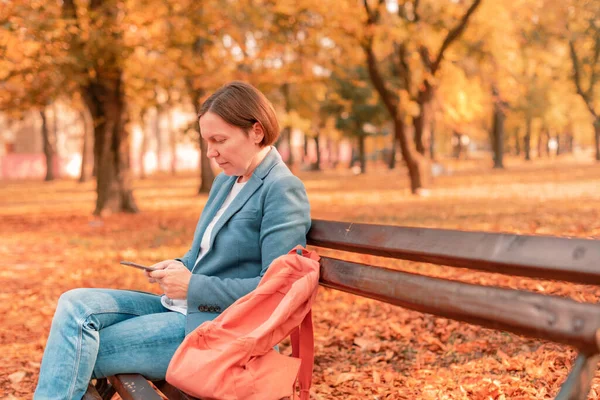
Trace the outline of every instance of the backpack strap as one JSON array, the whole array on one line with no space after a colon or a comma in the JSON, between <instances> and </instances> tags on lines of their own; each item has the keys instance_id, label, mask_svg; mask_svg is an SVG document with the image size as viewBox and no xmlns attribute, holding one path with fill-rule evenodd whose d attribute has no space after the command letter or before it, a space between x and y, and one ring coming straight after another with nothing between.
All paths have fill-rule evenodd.
<instances>
[{"instance_id":1,"label":"backpack strap","mask_svg":"<svg viewBox=\"0 0 600 400\"><path fill-rule=\"evenodd\" d=\"M302 359L297 381L300 387L300 400L309 400L313 369L314 359L314 339L312 319L312 311L309 311L302 322L299 328L296 328L291 334L292 352L292 356ZM296 391L294 386L294 399Z\"/></svg>"}]
</instances>

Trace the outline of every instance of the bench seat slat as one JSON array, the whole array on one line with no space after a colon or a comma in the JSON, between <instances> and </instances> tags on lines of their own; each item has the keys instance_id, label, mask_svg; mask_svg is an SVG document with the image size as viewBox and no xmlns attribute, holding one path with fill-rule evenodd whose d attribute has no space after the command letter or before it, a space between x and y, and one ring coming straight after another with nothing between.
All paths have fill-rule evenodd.
<instances>
[{"instance_id":1,"label":"bench seat slat","mask_svg":"<svg viewBox=\"0 0 600 400\"><path fill-rule=\"evenodd\" d=\"M108 378L110 382L114 387L123 400L164 400L155 390L152 386L142 375L136 374L119 374Z\"/></svg>"},{"instance_id":2,"label":"bench seat slat","mask_svg":"<svg viewBox=\"0 0 600 400\"><path fill-rule=\"evenodd\" d=\"M321 247L407 260L496 272L504 274L562 280L579 283L600 285L600 241L593 240L495 233L473 232L439 229L389 226L318 220L313 220L308 237L308 244Z\"/></svg>"},{"instance_id":3,"label":"bench seat slat","mask_svg":"<svg viewBox=\"0 0 600 400\"><path fill-rule=\"evenodd\" d=\"M574 346L590 354L599 352L597 334L600 325L600 313L595 305L577 302L569 299L517 290L483 286L424 276L400 271L354 263L321 256L321 285L415 310L487 327L535 337Z\"/></svg>"}]
</instances>

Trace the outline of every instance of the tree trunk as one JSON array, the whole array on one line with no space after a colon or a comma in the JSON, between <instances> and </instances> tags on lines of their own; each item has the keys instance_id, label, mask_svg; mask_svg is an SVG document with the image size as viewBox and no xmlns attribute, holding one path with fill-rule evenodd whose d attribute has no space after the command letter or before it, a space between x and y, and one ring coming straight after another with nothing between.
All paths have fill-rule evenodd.
<instances>
[{"instance_id":1,"label":"tree trunk","mask_svg":"<svg viewBox=\"0 0 600 400\"><path fill-rule=\"evenodd\" d=\"M362 174L366 173L366 167L365 136L366 136L363 131L358 130L359 134L357 140L358 138L358 150L359 154L360 172Z\"/></svg>"},{"instance_id":2,"label":"tree trunk","mask_svg":"<svg viewBox=\"0 0 600 400\"><path fill-rule=\"evenodd\" d=\"M314 137L316 152L316 161L314 166L312 169L316 171L320 171L321 169L321 157L320 146L319 142L320 134L317 132Z\"/></svg>"},{"instance_id":3,"label":"tree trunk","mask_svg":"<svg viewBox=\"0 0 600 400\"><path fill-rule=\"evenodd\" d=\"M327 146L328 162L330 166L334 168L336 167L338 162L339 148L338 142L330 138L327 138Z\"/></svg>"},{"instance_id":4,"label":"tree trunk","mask_svg":"<svg viewBox=\"0 0 600 400\"><path fill-rule=\"evenodd\" d=\"M304 137L304 142L303 146L304 156L304 161L305 163L307 159L308 161L308 142L309 138L307 134L305 132Z\"/></svg>"},{"instance_id":5,"label":"tree trunk","mask_svg":"<svg viewBox=\"0 0 600 400\"><path fill-rule=\"evenodd\" d=\"M47 117L45 108L40 110L40 114L42 121L41 131L43 139L43 147L46 160L46 172L45 181L53 181L55 178L54 169L54 165L55 151L54 144L49 131Z\"/></svg>"},{"instance_id":6,"label":"tree trunk","mask_svg":"<svg viewBox=\"0 0 600 400\"><path fill-rule=\"evenodd\" d=\"M409 140L406 135L404 124L398 115L395 115L394 122L395 136L396 136L400 146L402 156L406 163L409 175L411 186L411 192L414 194L420 194L428 187L430 173L428 160L412 147Z\"/></svg>"},{"instance_id":7,"label":"tree trunk","mask_svg":"<svg viewBox=\"0 0 600 400\"><path fill-rule=\"evenodd\" d=\"M413 194L424 194L424 190L429 183L429 177L430 173L428 160L412 147L412 141L409 141L406 134L404 124L398 110L398 105L399 99L392 94L385 86L385 82L378 70L378 63L372 49L372 42L363 47L366 53L369 75L374 86L381 98L390 116L392 117L394 125L394 133L400 145L402 155L407 165L411 186L411 190Z\"/></svg>"},{"instance_id":8,"label":"tree trunk","mask_svg":"<svg viewBox=\"0 0 600 400\"><path fill-rule=\"evenodd\" d=\"M291 126L285 126L282 132L282 135L286 142L288 147L288 157L286 161L286 163L290 168L293 166L294 162L294 158L292 144L292 133L291 135L292 130Z\"/></svg>"},{"instance_id":9,"label":"tree trunk","mask_svg":"<svg viewBox=\"0 0 600 400\"><path fill-rule=\"evenodd\" d=\"M288 158L286 161L286 163L291 170L294 163L294 160L292 144L292 126L288 124L284 127L282 131L282 135L287 143L288 147ZM290 91L289 83L285 83L282 85L282 89L284 100L284 106L288 118L292 108L291 106Z\"/></svg>"},{"instance_id":10,"label":"tree trunk","mask_svg":"<svg viewBox=\"0 0 600 400\"><path fill-rule=\"evenodd\" d=\"M198 194L209 193L215 178L211 165L210 160L207 156L207 148L206 143L202 138L200 134L200 127L198 122L196 121L195 126L199 138L200 152L200 176L201 182L198 190ZM193 89L190 84L189 89L191 91L193 103L195 107L196 113L198 116L199 114L201 106L200 100L204 94L203 90Z\"/></svg>"},{"instance_id":11,"label":"tree trunk","mask_svg":"<svg viewBox=\"0 0 600 400\"><path fill-rule=\"evenodd\" d=\"M514 130L515 144L515 152L516 156L520 156L521 152L520 131L519 127Z\"/></svg>"},{"instance_id":12,"label":"tree trunk","mask_svg":"<svg viewBox=\"0 0 600 400\"><path fill-rule=\"evenodd\" d=\"M493 128L493 132L494 164L494 169L500 169L504 168L503 164L504 142L504 122L505 116L500 103L497 100L494 105Z\"/></svg>"},{"instance_id":13,"label":"tree trunk","mask_svg":"<svg viewBox=\"0 0 600 400\"><path fill-rule=\"evenodd\" d=\"M531 158L531 131L532 123L531 119L528 115L526 118L526 128L523 145L524 145L525 160L530 162Z\"/></svg>"},{"instance_id":14,"label":"tree trunk","mask_svg":"<svg viewBox=\"0 0 600 400\"><path fill-rule=\"evenodd\" d=\"M92 137L92 157L93 161L92 168L92 176L93 178L97 178L98 165L98 160L96 156L97 140L96 141L95 128L95 123L94 118L89 107L89 105L87 105L88 111L90 117L92 129L91 131Z\"/></svg>"},{"instance_id":15,"label":"tree trunk","mask_svg":"<svg viewBox=\"0 0 600 400\"><path fill-rule=\"evenodd\" d=\"M558 132L555 137L556 143L556 154L557 156L561 155L564 151L563 147L561 143L561 136Z\"/></svg>"},{"instance_id":16,"label":"tree trunk","mask_svg":"<svg viewBox=\"0 0 600 400\"><path fill-rule=\"evenodd\" d=\"M433 162L436 158L435 151L435 122L433 117L433 113L431 113L431 117L429 118L430 134L429 153L429 157Z\"/></svg>"},{"instance_id":17,"label":"tree trunk","mask_svg":"<svg viewBox=\"0 0 600 400\"><path fill-rule=\"evenodd\" d=\"M542 127L539 132L538 135L538 140L537 144L538 152L538 158L540 158L542 157L544 146L545 148L543 141L546 134L546 128L544 127Z\"/></svg>"},{"instance_id":18,"label":"tree trunk","mask_svg":"<svg viewBox=\"0 0 600 400\"><path fill-rule=\"evenodd\" d=\"M392 139L391 150L388 165L388 167L390 170L395 168L396 166L396 156L397 142L397 138L395 134L392 137Z\"/></svg>"},{"instance_id":19,"label":"tree trunk","mask_svg":"<svg viewBox=\"0 0 600 400\"><path fill-rule=\"evenodd\" d=\"M140 148L139 161L140 179L146 179L147 175L146 176L145 161L145 156L148 150L148 142L147 131L145 122L146 118L147 110L146 108L142 108L139 115L140 119L140 123L142 139Z\"/></svg>"},{"instance_id":20,"label":"tree trunk","mask_svg":"<svg viewBox=\"0 0 600 400\"><path fill-rule=\"evenodd\" d=\"M595 156L596 161L600 161L600 117L597 117L594 122L595 142L595 152L596 158Z\"/></svg>"},{"instance_id":21,"label":"tree trunk","mask_svg":"<svg viewBox=\"0 0 600 400\"><path fill-rule=\"evenodd\" d=\"M419 91L417 98L417 102L420 108L419 113L413 120L414 132L414 138L416 150L422 155L426 155L430 151L431 141L431 137L432 101L434 93L433 87L425 80L423 89Z\"/></svg>"},{"instance_id":22,"label":"tree trunk","mask_svg":"<svg viewBox=\"0 0 600 400\"><path fill-rule=\"evenodd\" d=\"M97 163L97 198L94 215L105 215L115 212L138 212L139 210L134 200L130 167L129 146L129 134L126 123L128 118L121 69L116 67L110 74L98 73L96 80L88 84L84 89L84 95L86 103L91 111L94 124L95 145L94 150Z\"/></svg>"},{"instance_id":23,"label":"tree trunk","mask_svg":"<svg viewBox=\"0 0 600 400\"><path fill-rule=\"evenodd\" d=\"M177 132L173 129L172 116L172 111L170 106L167 113L166 112L168 127L169 141L171 154L171 158L170 169L171 175L176 176L177 158Z\"/></svg>"},{"instance_id":24,"label":"tree trunk","mask_svg":"<svg viewBox=\"0 0 600 400\"><path fill-rule=\"evenodd\" d=\"M566 152L571 153L573 152L573 147L574 137L573 133L569 131L569 132L566 133Z\"/></svg>"},{"instance_id":25,"label":"tree trunk","mask_svg":"<svg viewBox=\"0 0 600 400\"><path fill-rule=\"evenodd\" d=\"M163 145L161 127L161 120L164 113L164 107L159 104L156 107L156 113L154 123L154 131L156 143L157 167L157 171L161 171L163 168Z\"/></svg>"},{"instance_id":26,"label":"tree trunk","mask_svg":"<svg viewBox=\"0 0 600 400\"><path fill-rule=\"evenodd\" d=\"M91 130L89 129L90 125L88 119L87 110L80 111L80 116L83 126L83 137L82 154L81 171L79 181L81 183L88 182L91 178L91 172L89 167L90 149L91 142L90 138Z\"/></svg>"},{"instance_id":27,"label":"tree trunk","mask_svg":"<svg viewBox=\"0 0 600 400\"><path fill-rule=\"evenodd\" d=\"M201 182L200 186L198 190L198 194L205 193L209 193L213 182L215 178L214 173L213 173L210 160L207 156L207 149L206 142L200 138L200 142L201 176ZM197 131L199 132L200 129L197 123Z\"/></svg>"},{"instance_id":28,"label":"tree trunk","mask_svg":"<svg viewBox=\"0 0 600 400\"><path fill-rule=\"evenodd\" d=\"M461 156L463 147L461 141L461 135L458 131L454 130L453 129L452 136L452 149L453 157L458 160Z\"/></svg>"}]
</instances>

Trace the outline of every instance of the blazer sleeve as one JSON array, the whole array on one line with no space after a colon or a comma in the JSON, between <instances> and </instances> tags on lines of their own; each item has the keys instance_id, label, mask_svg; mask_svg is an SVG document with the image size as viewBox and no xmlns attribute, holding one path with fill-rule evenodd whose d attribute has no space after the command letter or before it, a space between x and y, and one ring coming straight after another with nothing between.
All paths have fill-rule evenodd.
<instances>
[{"instance_id":1,"label":"blazer sleeve","mask_svg":"<svg viewBox=\"0 0 600 400\"><path fill-rule=\"evenodd\" d=\"M222 278L197 274L192 275L188 292L188 305L210 304L216 306L218 313L228 307L238 299L255 289L273 260L278 257L287 253L297 245L306 246L306 236L310 227L310 208L304 185L296 176L288 175L271 184L266 193L260 231L260 239L262 266L260 276L252 278Z\"/></svg>"}]
</instances>

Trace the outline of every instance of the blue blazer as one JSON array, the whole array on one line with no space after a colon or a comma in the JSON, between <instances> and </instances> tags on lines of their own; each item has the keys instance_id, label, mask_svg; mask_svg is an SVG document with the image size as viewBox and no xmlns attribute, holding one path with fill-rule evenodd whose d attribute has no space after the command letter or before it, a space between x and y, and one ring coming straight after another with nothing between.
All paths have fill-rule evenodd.
<instances>
[{"instance_id":1,"label":"blue blazer","mask_svg":"<svg viewBox=\"0 0 600 400\"><path fill-rule=\"evenodd\" d=\"M188 306L186 324L186 335L205 321L214 319L217 315L237 300L256 288L260 280L273 260L289 251L297 245L306 246L306 235L310 227L310 208L304 185L285 165L276 149L272 147L270 151L212 229L209 250L194 269L203 234L224 201L238 177L220 174L215 178L206 204L199 219L190 250L180 260L192 273L187 298Z\"/></svg>"}]
</instances>

